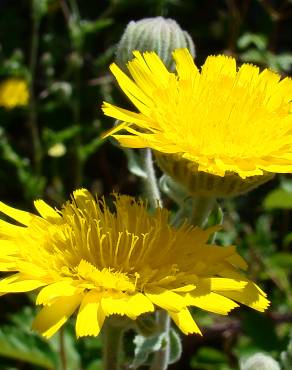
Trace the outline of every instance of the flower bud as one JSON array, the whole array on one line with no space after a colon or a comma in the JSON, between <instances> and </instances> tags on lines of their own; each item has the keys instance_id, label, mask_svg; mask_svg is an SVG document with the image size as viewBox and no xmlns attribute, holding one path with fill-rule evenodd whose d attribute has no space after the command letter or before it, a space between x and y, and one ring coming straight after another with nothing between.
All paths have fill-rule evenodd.
<instances>
[{"instance_id":1,"label":"flower bud","mask_svg":"<svg viewBox=\"0 0 292 370\"><path fill-rule=\"evenodd\" d=\"M137 50L142 52L147 51L155 51L160 57L168 69L174 70L174 62L171 54L173 50L180 48L188 48L193 57L195 54L195 47L191 36L179 26L177 22L172 19L168 19L161 17L155 17L153 18L147 18L137 21L132 21L128 24L120 41L117 47L116 56L116 61L119 66L124 69L127 62L133 58L132 51Z\"/></svg>"},{"instance_id":2,"label":"flower bud","mask_svg":"<svg viewBox=\"0 0 292 370\"><path fill-rule=\"evenodd\" d=\"M60 99L64 100L68 100L72 95L72 85L69 83L65 81L55 81L50 87L50 92L53 94L57 95Z\"/></svg>"},{"instance_id":3,"label":"flower bud","mask_svg":"<svg viewBox=\"0 0 292 370\"><path fill-rule=\"evenodd\" d=\"M56 158L61 157L66 154L66 148L64 144L62 143L57 143L55 144L49 148L48 153L49 156L54 157Z\"/></svg>"},{"instance_id":4,"label":"flower bud","mask_svg":"<svg viewBox=\"0 0 292 370\"><path fill-rule=\"evenodd\" d=\"M247 359L241 363L240 368L240 370L280 370L280 367L277 361L276 361L271 357L267 355L261 353L257 353Z\"/></svg>"}]
</instances>

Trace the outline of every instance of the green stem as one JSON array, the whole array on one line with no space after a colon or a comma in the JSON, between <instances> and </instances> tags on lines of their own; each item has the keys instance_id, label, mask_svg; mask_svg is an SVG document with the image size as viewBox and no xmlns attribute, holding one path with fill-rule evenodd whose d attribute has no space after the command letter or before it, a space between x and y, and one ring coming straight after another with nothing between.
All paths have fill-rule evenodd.
<instances>
[{"instance_id":1,"label":"green stem","mask_svg":"<svg viewBox=\"0 0 292 370\"><path fill-rule=\"evenodd\" d=\"M150 149L144 149L142 152L144 169L147 175L147 177L145 180L145 184L147 193L147 197L149 201L150 207L154 209L158 207L158 206L162 207L162 202L160 193L155 173L155 171L152 157L152 153Z\"/></svg>"},{"instance_id":2,"label":"green stem","mask_svg":"<svg viewBox=\"0 0 292 370\"><path fill-rule=\"evenodd\" d=\"M83 63L82 62L82 45L78 44L71 35L71 41L77 61L75 66L74 77L74 83L73 87L74 95L71 104L72 115L73 121L73 125L78 128L72 147L71 153L72 157L72 162L75 164L72 168L72 188L75 189L80 187L82 183L83 179L83 167L84 161L81 154L81 148L82 144L81 135L81 126L80 122L81 118L81 71ZM70 27L70 23L73 19L79 27L80 15L76 0L69 0L70 8L64 0L61 0L61 7L68 27L69 33L72 32Z\"/></svg>"},{"instance_id":3,"label":"green stem","mask_svg":"<svg viewBox=\"0 0 292 370\"><path fill-rule=\"evenodd\" d=\"M193 202L193 211L191 215L190 216L189 222L193 225L199 226L203 227L206 222L212 210L216 204L216 202L215 198L198 196L199 197L196 197L192 198Z\"/></svg>"},{"instance_id":4,"label":"green stem","mask_svg":"<svg viewBox=\"0 0 292 370\"><path fill-rule=\"evenodd\" d=\"M35 1L32 1L32 29L31 46L29 66L30 74L30 78L29 89L30 97L28 119L28 125L30 130L32 142L33 154L33 158L35 170L38 176L41 172L42 152L42 147L40 139L39 130L37 123L36 103L35 101L34 86L36 65L39 40L39 32L40 20L41 18L36 7Z\"/></svg>"},{"instance_id":5,"label":"green stem","mask_svg":"<svg viewBox=\"0 0 292 370\"><path fill-rule=\"evenodd\" d=\"M166 335L166 340L167 340L166 344L163 348L156 352L153 362L150 368L150 370L166 370L168 366L170 352L168 335ZM168 315L167 311L157 311L156 313L156 317L158 325L159 326L162 333L164 333L168 334L170 329L171 324L169 315Z\"/></svg>"},{"instance_id":6,"label":"green stem","mask_svg":"<svg viewBox=\"0 0 292 370\"><path fill-rule=\"evenodd\" d=\"M144 169L147 175L145 182L148 198L150 205L153 209L163 206L161 197L157 181L152 157L152 153L150 149L144 149L143 152ZM161 333L165 333L167 342L163 348L155 353L154 359L150 369L153 370L166 370L168 366L169 358L169 353L170 349L169 347L168 336L170 328L170 317L166 311L156 311L156 320Z\"/></svg>"},{"instance_id":7,"label":"green stem","mask_svg":"<svg viewBox=\"0 0 292 370\"><path fill-rule=\"evenodd\" d=\"M80 19L80 15L78 6L76 0L69 0L69 2L71 9L72 14L75 19L75 20Z\"/></svg>"},{"instance_id":8,"label":"green stem","mask_svg":"<svg viewBox=\"0 0 292 370\"><path fill-rule=\"evenodd\" d=\"M103 328L103 370L120 370L122 366L120 366L122 354L122 340L124 328L118 325L116 326L111 323L110 319L108 319Z\"/></svg>"},{"instance_id":9,"label":"green stem","mask_svg":"<svg viewBox=\"0 0 292 370\"><path fill-rule=\"evenodd\" d=\"M63 326L60 330L59 334L60 342L60 352L61 366L62 370L67 370L67 362L66 349L65 344L64 331Z\"/></svg>"},{"instance_id":10,"label":"green stem","mask_svg":"<svg viewBox=\"0 0 292 370\"><path fill-rule=\"evenodd\" d=\"M75 89L76 99L74 100L72 108L73 112L73 126L78 127L78 131L74 139L73 150L72 148L73 154L74 169L73 178L73 186L76 190L82 184L83 172L83 161L81 155L80 148L81 150L80 123L80 69L76 73Z\"/></svg>"}]
</instances>

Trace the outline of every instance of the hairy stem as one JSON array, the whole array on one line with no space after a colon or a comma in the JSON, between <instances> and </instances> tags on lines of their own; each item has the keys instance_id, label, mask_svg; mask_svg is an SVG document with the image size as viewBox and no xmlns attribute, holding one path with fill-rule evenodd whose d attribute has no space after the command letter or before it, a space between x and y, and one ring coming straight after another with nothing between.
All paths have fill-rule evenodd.
<instances>
[{"instance_id":1,"label":"hairy stem","mask_svg":"<svg viewBox=\"0 0 292 370\"><path fill-rule=\"evenodd\" d=\"M122 340L124 327L120 326L116 326L112 324L110 320L106 320L108 321L104 324L103 331L103 370L120 370L122 366L120 366L122 355Z\"/></svg>"},{"instance_id":2,"label":"hairy stem","mask_svg":"<svg viewBox=\"0 0 292 370\"><path fill-rule=\"evenodd\" d=\"M153 362L150 368L150 370L166 370L168 366L170 353L169 342L168 336L167 334L166 339L167 341L164 347L155 354ZM171 321L170 323L170 318L167 312L165 311L157 311L156 316L157 322L161 329L161 332L168 334L170 329Z\"/></svg>"},{"instance_id":3,"label":"hairy stem","mask_svg":"<svg viewBox=\"0 0 292 370\"><path fill-rule=\"evenodd\" d=\"M145 182L147 193L148 198L150 205L153 209L163 206L160 193L156 176L152 157L152 153L150 149L144 149L143 151L144 169L147 175ZM154 359L150 369L153 370L166 370L168 366L169 358L169 348L168 335L170 328L170 317L166 311L156 311L156 317L157 323L160 328L161 333L165 333L167 340L165 346L155 353Z\"/></svg>"},{"instance_id":4,"label":"hairy stem","mask_svg":"<svg viewBox=\"0 0 292 370\"><path fill-rule=\"evenodd\" d=\"M147 197L149 201L150 206L154 209L158 207L158 206L162 206L162 202L160 193L155 173L155 171L153 162L152 153L150 149L144 149L142 152L144 169L147 174L147 178L144 180L145 182Z\"/></svg>"},{"instance_id":5,"label":"hairy stem","mask_svg":"<svg viewBox=\"0 0 292 370\"><path fill-rule=\"evenodd\" d=\"M198 196L198 197L193 198L194 203L193 207L193 211L191 215L189 220L191 224L203 227L206 222L212 210L216 204L216 202L215 198L209 197L202 197Z\"/></svg>"},{"instance_id":6,"label":"hairy stem","mask_svg":"<svg viewBox=\"0 0 292 370\"><path fill-rule=\"evenodd\" d=\"M60 345L60 352L61 366L62 370L67 370L67 362L66 349L65 345L64 330L65 329L61 328L59 333Z\"/></svg>"}]
</instances>

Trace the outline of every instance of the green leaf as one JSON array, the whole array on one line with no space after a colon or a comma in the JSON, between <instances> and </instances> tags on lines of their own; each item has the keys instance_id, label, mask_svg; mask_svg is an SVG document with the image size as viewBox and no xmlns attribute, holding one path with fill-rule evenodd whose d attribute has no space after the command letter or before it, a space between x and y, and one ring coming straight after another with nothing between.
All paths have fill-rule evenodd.
<instances>
[{"instance_id":1,"label":"green leaf","mask_svg":"<svg viewBox=\"0 0 292 370\"><path fill-rule=\"evenodd\" d=\"M264 200L263 205L266 210L270 210L279 208L282 209L292 209L292 192L286 190L281 188L279 188L272 191L268 194Z\"/></svg>"},{"instance_id":2,"label":"green leaf","mask_svg":"<svg viewBox=\"0 0 292 370\"><path fill-rule=\"evenodd\" d=\"M290 271L292 271L292 257L291 253L279 252L275 254L270 256L269 257L269 263L272 267L275 266L282 268L287 269Z\"/></svg>"},{"instance_id":3,"label":"green leaf","mask_svg":"<svg viewBox=\"0 0 292 370\"><path fill-rule=\"evenodd\" d=\"M23 187L23 194L26 199L34 199L38 197L43 194L43 190L46 182L45 178L41 176L36 176L33 172L29 162L28 162L26 158L22 158L14 149L12 145L9 142L5 134L4 135L4 130L0 129L0 153L2 158L13 166L16 170L18 178Z\"/></svg>"},{"instance_id":4,"label":"green leaf","mask_svg":"<svg viewBox=\"0 0 292 370\"><path fill-rule=\"evenodd\" d=\"M137 335L134 340L135 348L135 356L133 361L131 365L131 368L135 369L144 364L149 364L153 354L163 348L169 343L169 348L170 350L168 363L172 364L176 362L180 359L182 352L182 347L181 340L177 332L172 328L171 328L169 332L169 336L165 333L161 333L154 335L149 336Z\"/></svg>"},{"instance_id":5,"label":"green leaf","mask_svg":"<svg viewBox=\"0 0 292 370\"><path fill-rule=\"evenodd\" d=\"M290 340L287 347L287 350L282 352L280 356L281 363L283 367L283 370L288 370L292 368L292 332L290 335Z\"/></svg>"},{"instance_id":6,"label":"green leaf","mask_svg":"<svg viewBox=\"0 0 292 370\"><path fill-rule=\"evenodd\" d=\"M266 64L266 53L259 50L255 48L251 48L247 50L240 55L242 61L245 62L249 62L262 64Z\"/></svg>"},{"instance_id":7,"label":"green leaf","mask_svg":"<svg viewBox=\"0 0 292 370\"><path fill-rule=\"evenodd\" d=\"M284 246L288 246L292 241L292 233L288 233L284 238L283 243Z\"/></svg>"},{"instance_id":8,"label":"green leaf","mask_svg":"<svg viewBox=\"0 0 292 370\"><path fill-rule=\"evenodd\" d=\"M105 28L110 26L113 22L113 20L108 18L106 19L100 19L95 21L91 21L85 20L80 21L80 26L83 32L86 34L94 33L99 31Z\"/></svg>"},{"instance_id":9,"label":"green leaf","mask_svg":"<svg viewBox=\"0 0 292 370\"><path fill-rule=\"evenodd\" d=\"M202 347L202 348L198 350L197 357L198 362L207 363L214 363L212 364L225 363L226 361L226 357L222 351L220 351L214 348L208 347Z\"/></svg>"},{"instance_id":10,"label":"green leaf","mask_svg":"<svg viewBox=\"0 0 292 370\"><path fill-rule=\"evenodd\" d=\"M136 335L135 340L134 338L135 349L135 353L134 351L135 356L133 361L131 365L131 368L135 369L144 364L147 362L149 355L155 352L160 350L163 346L167 344L167 340L166 335L167 334L163 333L161 334L145 337L141 335Z\"/></svg>"},{"instance_id":11,"label":"green leaf","mask_svg":"<svg viewBox=\"0 0 292 370\"><path fill-rule=\"evenodd\" d=\"M282 70L286 72L290 72L292 67L292 54L288 53L284 53L277 55L277 61L281 69Z\"/></svg>"},{"instance_id":12,"label":"green leaf","mask_svg":"<svg viewBox=\"0 0 292 370\"><path fill-rule=\"evenodd\" d=\"M256 347L263 351L267 351L276 350L280 348L280 343L276 333L274 324L271 319L261 313L250 311L243 313L243 318L242 322L243 330L251 339Z\"/></svg>"},{"instance_id":13,"label":"green leaf","mask_svg":"<svg viewBox=\"0 0 292 370\"><path fill-rule=\"evenodd\" d=\"M82 160L84 161L88 158L93 154L94 154L99 147L105 142L103 139L99 138L96 138L87 144L82 146L80 149L80 155Z\"/></svg>"},{"instance_id":14,"label":"green leaf","mask_svg":"<svg viewBox=\"0 0 292 370\"><path fill-rule=\"evenodd\" d=\"M247 32L237 40L237 46L241 49L245 49L251 45L255 45L258 50L265 50L267 47L267 39L266 35Z\"/></svg>"},{"instance_id":15,"label":"green leaf","mask_svg":"<svg viewBox=\"0 0 292 370\"><path fill-rule=\"evenodd\" d=\"M90 365L86 367L86 370L102 370L103 368L102 364L102 360L95 360L89 364Z\"/></svg>"},{"instance_id":16,"label":"green leaf","mask_svg":"<svg viewBox=\"0 0 292 370\"><path fill-rule=\"evenodd\" d=\"M281 181L280 187L288 192L290 192L292 195L292 181L291 179L283 178Z\"/></svg>"},{"instance_id":17,"label":"green leaf","mask_svg":"<svg viewBox=\"0 0 292 370\"><path fill-rule=\"evenodd\" d=\"M33 12L34 16L38 19L41 19L47 13L48 9L48 0L33 0L32 2L33 8Z\"/></svg>"},{"instance_id":18,"label":"green leaf","mask_svg":"<svg viewBox=\"0 0 292 370\"><path fill-rule=\"evenodd\" d=\"M176 329L171 328L169 334L169 341L170 351L169 364L172 364L177 362L180 358L182 354L182 345L181 340L179 334L174 330Z\"/></svg>"},{"instance_id":19,"label":"green leaf","mask_svg":"<svg viewBox=\"0 0 292 370\"><path fill-rule=\"evenodd\" d=\"M80 370L81 366L81 362L80 355L78 352L77 347L76 337L74 332L74 328L68 323L65 328L60 330L63 330L63 335L64 345L66 357L66 362L69 370ZM59 353L60 351L60 332L57 333L57 334L50 339L50 344L53 349L54 349L55 353ZM60 365L60 370L61 370L62 367Z\"/></svg>"},{"instance_id":20,"label":"green leaf","mask_svg":"<svg viewBox=\"0 0 292 370\"><path fill-rule=\"evenodd\" d=\"M57 143L63 143L74 138L75 137L80 133L81 129L79 126L72 126L70 127L56 132L48 128L45 129L43 134L43 138L45 142L47 147L50 147Z\"/></svg>"},{"instance_id":21,"label":"green leaf","mask_svg":"<svg viewBox=\"0 0 292 370\"><path fill-rule=\"evenodd\" d=\"M22 332L19 328L12 326L5 326L0 329L0 356L6 357L20 361L24 361L34 365L49 369L57 368L57 361L56 354L50 349L49 345L34 333L28 333Z\"/></svg>"}]
</instances>

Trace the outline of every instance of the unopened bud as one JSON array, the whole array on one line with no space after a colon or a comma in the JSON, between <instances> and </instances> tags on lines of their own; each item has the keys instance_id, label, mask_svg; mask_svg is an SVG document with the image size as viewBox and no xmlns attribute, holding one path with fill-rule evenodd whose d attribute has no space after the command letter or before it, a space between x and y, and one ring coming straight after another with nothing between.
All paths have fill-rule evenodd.
<instances>
[{"instance_id":1,"label":"unopened bud","mask_svg":"<svg viewBox=\"0 0 292 370\"><path fill-rule=\"evenodd\" d=\"M168 69L174 70L174 62L171 54L173 50L180 48L188 48L193 56L195 56L195 47L191 36L179 26L177 22L172 19L168 19L161 17L155 17L153 18L147 18L137 21L132 21L128 24L120 41L117 47L116 56L116 61L119 66L124 69L127 62L133 58L132 51L137 50L142 52L149 51L155 51L160 57Z\"/></svg>"},{"instance_id":2,"label":"unopened bud","mask_svg":"<svg viewBox=\"0 0 292 370\"><path fill-rule=\"evenodd\" d=\"M62 143L57 143L55 144L49 148L48 153L49 156L54 157L56 158L61 157L66 154L66 148L64 144Z\"/></svg>"},{"instance_id":3,"label":"unopened bud","mask_svg":"<svg viewBox=\"0 0 292 370\"><path fill-rule=\"evenodd\" d=\"M53 83L50 88L50 92L54 94L59 96L61 99L65 100L70 98L72 94L72 85L69 83L65 81L57 81Z\"/></svg>"},{"instance_id":4,"label":"unopened bud","mask_svg":"<svg viewBox=\"0 0 292 370\"><path fill-rule=\"evenodd\" d=\"M279 365L277 361L276 361L271 357L267 355L261 353L257 353L247 359L241 363L240 368L240 370L281 370Z\"/></svg>"}]
</instances>

